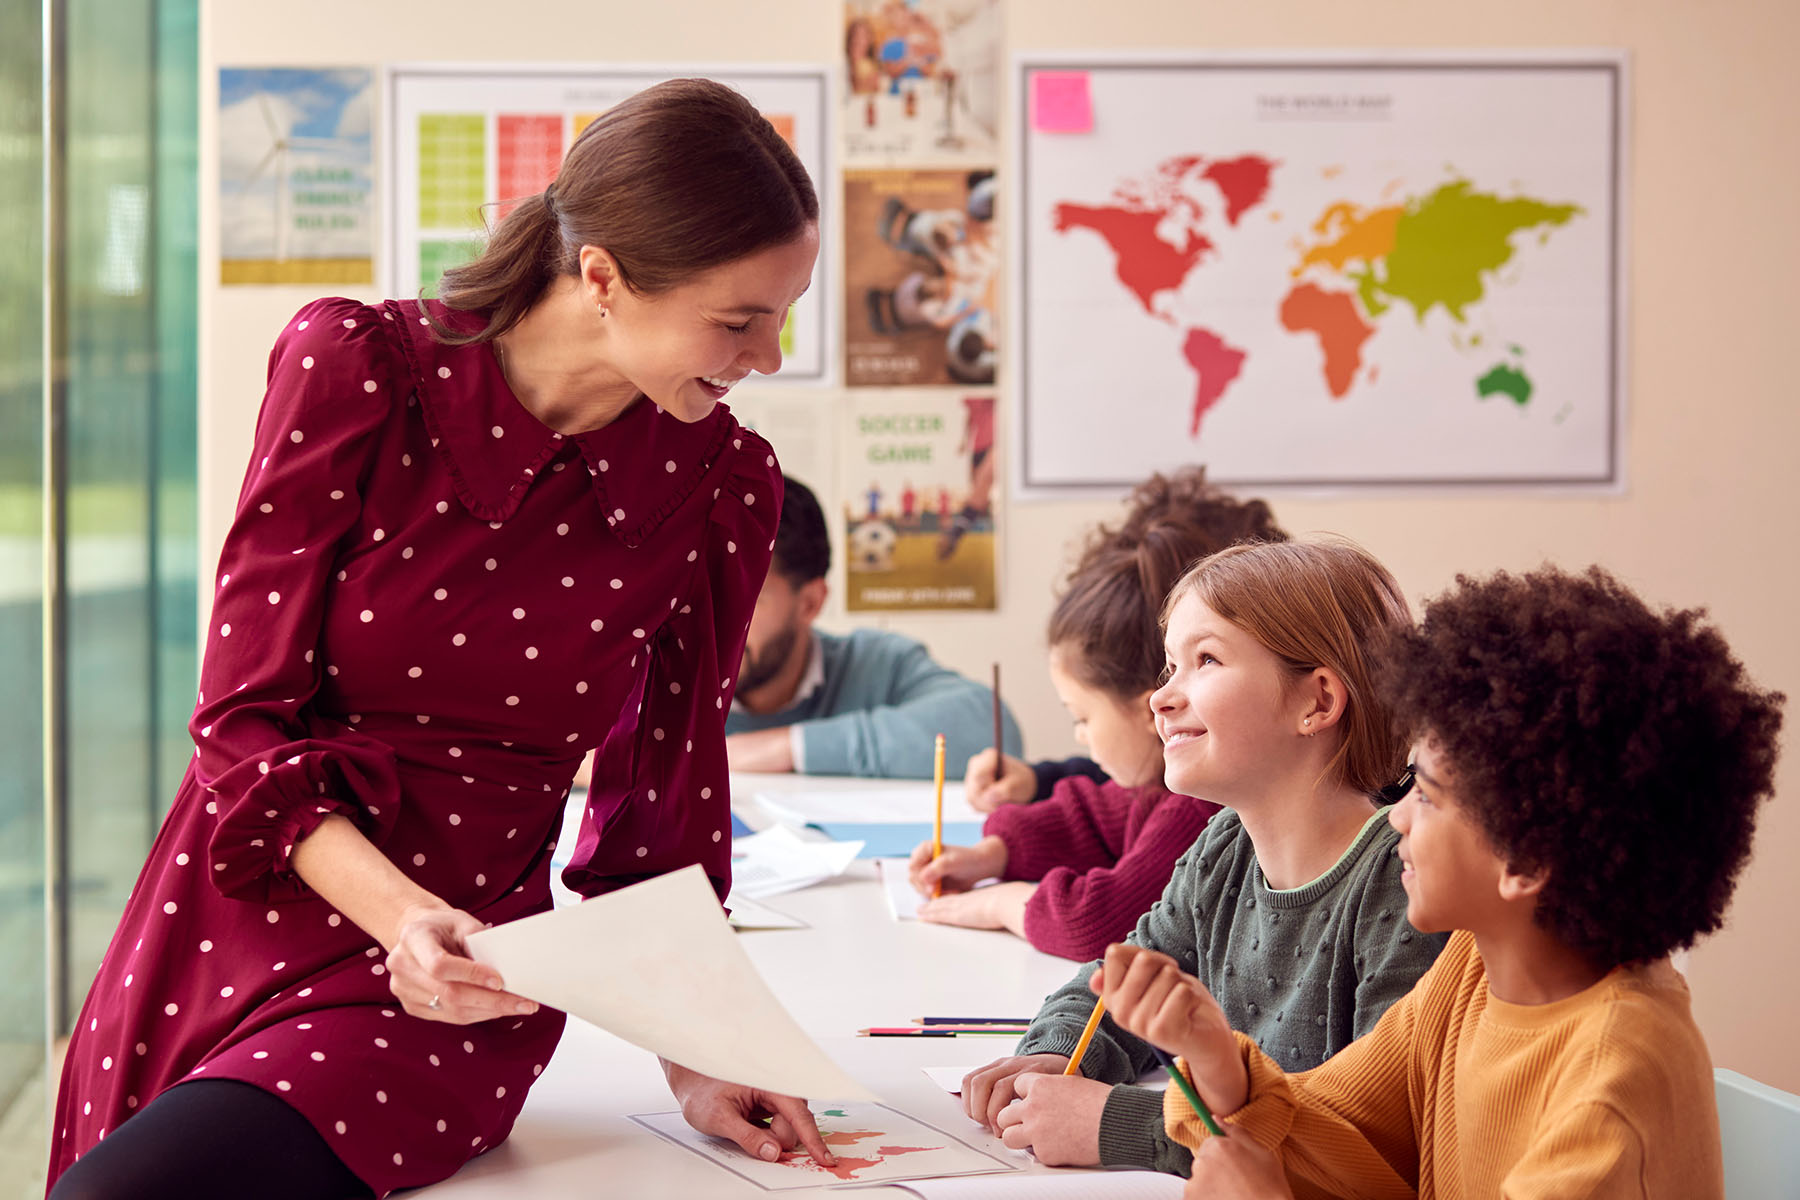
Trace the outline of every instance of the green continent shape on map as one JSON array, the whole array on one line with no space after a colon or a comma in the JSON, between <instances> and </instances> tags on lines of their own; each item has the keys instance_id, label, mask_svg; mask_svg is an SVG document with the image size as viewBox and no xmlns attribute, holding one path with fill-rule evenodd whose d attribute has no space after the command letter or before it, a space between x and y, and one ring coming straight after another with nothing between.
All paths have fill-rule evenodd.
<instances>
[{"instance_id":1,"label":"green continent shape on map","mask_svg":"<svg viewBox=\"0 0 1800 1200\"><path fill-rule=\"evenodd\" d=\"M1196 262L1213 244L1193 229L1186 230L1185 246L1177 247L1157 236L1156 230L1166 214L1156 211L1143 211L1114 206L1092 206L1061 202L1054 210L1054 230L1060 233L1076 228L1087 228L1101 235L1114 252L1116 277L1136 296L1147 312L1156 315L1152 300L1158 292L1178 289Z\"/></svg>"},{"instance_id":2,"label":"green continent shape on map","mask_svg":"<svg viewBox=\"0 0 1800 1200\"><path fill-rule=\"evenodd\" d=\"M1476 385L1479 396L1485 398L1498 394L1509 396L1516 405L1523 406L1527 404L1533 392L1533 384L1521 368L1504 363L1496 365L1478 379Z\"/></svg>"},{"instance_id":3,"label":"green continent shape on map","mask_svg":"<svg viewBox=\"0 0 1800 1200\"><path fill-rule=\"evenodd\" d=\"M1348 391L1361 364L1361 348L1375 330L1358 313L1355 302L1349 293L1328 291L1309 282L1296 285L1283 300L1278 313L1283 326L1291 332L1311 331L1317 335L1324 358L1324 377L1333 399L1341 399Z\"/></svg>"},{"instance_id":4,"label":"green continent shape on map","mask_svg":"<svg viewBox=\"0 0 1800 1200\"><path fill-rule=\"evenodd\" d=\"M1191 419L1190 436L1197 437L1205 413L1218 402L1227 388L1238 376L1247 357L1245 352L1228 344L1211 331L1201 328L1191 328L1183 342L1183 355L1198 377Z\"/></svg>"},{"instance_id":5,"label":"green continent shape on map","mask_svg":"<svg viewBox=\"0 0 1800 1200\"><path fill-rule=\"evenodd\" d=\"M1411 304L1421 324L1433 306L1442 305L1454 321L1463 322L1465 309L1484 298L1483 272L1494 272L1511 260L1514 252L1511 236L1523 230L1541 226L1561 226L1584 211L1575 204L1551 204L1525 197L1506 199L1473 190L1469 180L1456 180L1443 185L1423 199L1409 203L1394 226L1394 246L1380 264L1379 278L1357 280L1366 304L1374 290Z\"/></svg>"}]
</instances>

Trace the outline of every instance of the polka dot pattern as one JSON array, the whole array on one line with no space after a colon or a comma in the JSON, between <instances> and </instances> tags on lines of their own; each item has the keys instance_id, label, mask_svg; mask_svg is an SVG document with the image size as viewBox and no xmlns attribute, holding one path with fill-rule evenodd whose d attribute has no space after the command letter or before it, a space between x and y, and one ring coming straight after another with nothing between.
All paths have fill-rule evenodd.
<instances>
[{"instance_id":1,"label":"polka dot pattern","mask_svg":"<svg viewBox=\"0 0 1800 1200\"><path fill-rule=\"evenodd\" d=\"M286 882L299 833L328 812L349 812L408 874L487 923L514 919L544 900L529 866L544 854L582 748L602 744L616 721L643 730L604 842L581 865L596 880L699 861L719 875L726 871L722 713L704 702L736 668L744 629L766 565L776 480L762 439L736 432L726 411L687 426L639 406L602 431L560 439L523 418L510 396L491 392L492 350L438 346L410 301L374 311L346 301L320 301L284 330L250 461L254 469L223 557L196 721L197 765L184 783L140 895L134 896L94 985L107 1002L79 1026L71 1048L62 1163L196 1067L294 1096L381 1193L447 1176L509 1122L554 1047L541 1018L458 1027L410 1018L394 1000L384 954L346 917ZM658 813L678 800L691 819L670 823ZM227 1047L210 1039L253 1027ZM382 348L398 335L414 355ZM320 718L299 733L303 705Z\"/></svg>"}]
</instances>

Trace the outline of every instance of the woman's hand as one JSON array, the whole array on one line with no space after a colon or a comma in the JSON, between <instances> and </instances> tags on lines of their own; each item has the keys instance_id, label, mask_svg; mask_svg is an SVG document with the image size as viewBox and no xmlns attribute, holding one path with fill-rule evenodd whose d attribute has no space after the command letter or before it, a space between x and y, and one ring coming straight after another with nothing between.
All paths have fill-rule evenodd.
<instances>
[{"instance_id":1,"label":"woman's hand","mask_svg":"<svg viewBox=\"0 0 1800 1200\"><path fill-rule=\"evenodd\" d=\"M928 897L940 892L964 892L982 880L1000 875L1005 869L1008 853L1005 843L999 837L985 837L972 847L944 846L941 854L933 858L933 842L922 841L911 854L908 865L909 881L920 894Z\"/></svg>"},{"instance_id":2,"label":"woman's hand","mask_svg":"<svg viewBox=\"0 0 1800 1200\"><path fill-rule=\"evenodd\" d=\"M1042 1164L1055 1167L1096 1167L1100 1165L1099 1126L1112 1086L1101 1081L1059 1074L1029 1073L1016 1077L1014 1085L1018 1098L999 1112L998 1123L1001 1139L1011 1149L1030 1149Z\"/></svg>"},{"instance_id":3,"label":"woman's hand","mask_svg":"<svg viewBox=\"0 0 1800 1200\"><path fill-rule=\"evenodd\" d=\"M529 1015L539 1008L535 1002L503 990L503 982L498 972L468 958L464 938L486 926L471 914L446 906L412 905L403 912L386 963L390 990L411 1016L454 1024L469 1024L505 1016Z\"/></svg>"},{"instance_id":4,"label":"woman's hand","mask_svg":"<svg viewBox=\"0 0 1800 1200\"><path fill-rule=\"evenodd\" d=\"M1183 1193L1184 1200L1294 1200L1279 1158L1248 1136L1231 1136L1226 1138L1207 1138L1194 1153L1191 1178Z\"/></svg>"},{"instance_id":5,"label":"woman's hand","mask_svg":"<svg viewBox=\"0 0 1800 1200\"><path fill-rule=\"evenodd\" d=\"M961 1096L966 1115L996 1134L999 1130L999 1115L1017 1096L1017 1081L1026 1074L1061 1074L1067 1067L1070 1058L1061 1054L1042 1053L1030 1055L1004 1057L970 1072L962 1079Z\"/></svg>"},{"instance_id":6,"label":"woman's hand","mask_svg":"<svg viewBox=\"0 0 1800 1200\"><path fill-rule=\"evenodd\" d=\"M991 812L1003 804L1028 803L1035 799L1037 782L1035 772L1030 765L1009 755L1000 754L1001 776L997 781L993 776L997 750L990 748L977 753L969 760L965 773L965 795L970 806L981 812Z\"/></svg>"},{"instance_id":7,"label":"woman's hand","mask_svg":"<svg viewBox=\"0 0 1800 1200\"><path fill-rule=\"evenodd\" d=\"M731 1140L757 1159L773 1162L798 1145L819 1164L832 1167L837 1161L824 1144L814 1118L804 1100L718 1080L663 1059L665 1075L671 1091L680 1104L683 1117L697 1131Z\"/></svg>"},{"instance_id":8,"label":"woman's hand","mask_svg":"<svg viewBox=\"0 0 1800 1200\"><path fill-rule=\"evenodd\" d=\"M1248 1076L1228 1021L1215 999L1197 979L1183 972L1170 956L1132 944L1116 943L1108 947L1101 967L1090 979L1090 988L1103 999L1114 1024L1147 1042L1184 1059L1201 1098L1219 1117L1238 1110L1247 1100Z\"/></svg>"},{"instance_id":9,"label":"woman's hand","mask_svg":"<svg viewBox=\"0 0 1800 1200\"><path fill-rule=\"evenodd\" d=\"M918 920L976 929L1003 929L1024 937L1024 912L1038 885L1028 882L1012 882L991 885L962 893L947 894L922 902L917 909Z\"/></svg>"}]
</instances>

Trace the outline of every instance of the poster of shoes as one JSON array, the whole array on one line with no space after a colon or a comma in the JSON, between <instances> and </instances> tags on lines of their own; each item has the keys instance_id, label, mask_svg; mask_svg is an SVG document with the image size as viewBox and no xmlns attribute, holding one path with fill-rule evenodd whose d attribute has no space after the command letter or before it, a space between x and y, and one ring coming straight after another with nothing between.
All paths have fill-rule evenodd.
<instances>
[{"instance_id":1,"label":"poster of shoes","mask_svg":"<svg viewBox=\"0 0 1800 1200\"><path fill-rule=\"evenodd\" d=\"M846 107L842 119L847 164L917 165L991 163L997 159L998 139L1000 18L997 0L850 0L845 6Z\"/></svg>"},{"instance_id":2,"label":"poster of shoes","mask_svg":"<svg viewBox=\"0 0 1800 1200\"><path fill-rule=\"evenodd\" d=\"M854 170L845 171L846 275L846 384L850 387L956 385L986 387L994 384L997 353L998 241L994 227L996 181L992 169Z\"/></svg>"},{"instance_id":3,"label":"poster of shoes","mask_svg":"<svg viewBox=\"0 0 1800 1200\"><path fill-rule=\"evenodd\" d=\"M995 400L993 394L943 391L863 393L847 407L841 478L846 566L845 598L847 611L940 610L992 610L996 608L997 523L994 486L996 474Z\"/></svg>"}]
</instances>

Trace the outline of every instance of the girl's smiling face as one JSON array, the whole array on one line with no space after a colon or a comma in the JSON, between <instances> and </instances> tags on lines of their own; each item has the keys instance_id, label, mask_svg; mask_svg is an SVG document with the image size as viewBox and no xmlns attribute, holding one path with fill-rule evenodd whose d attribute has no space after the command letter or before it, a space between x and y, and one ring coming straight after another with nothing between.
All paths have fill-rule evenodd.
<instances>
[{"instance_id":1,"label":"girl's smiling face","mask_svg":"<svg viewBox=\"0 0 1800 1200\"><path fill-rule=\"evenodd\" d=\"M1173 791L1226 805L1260 796L1273 767L1290 759L1303 732L1300 713L1307 703L1282 660L1243 629L1223 619L1191 592L1178 601L1170 613L1165 636L1166 680L1149 698L1163 746L1167 786Z\"/></svg>"}]
</instances>

